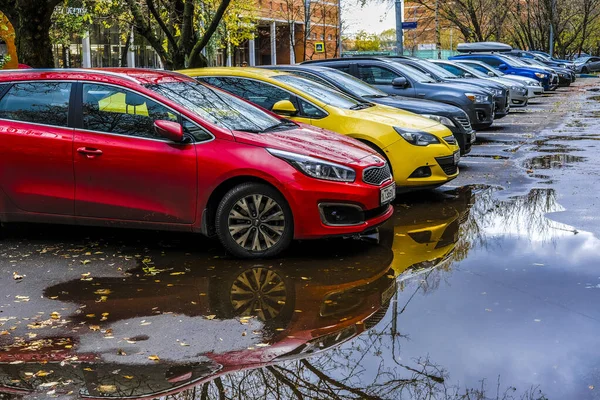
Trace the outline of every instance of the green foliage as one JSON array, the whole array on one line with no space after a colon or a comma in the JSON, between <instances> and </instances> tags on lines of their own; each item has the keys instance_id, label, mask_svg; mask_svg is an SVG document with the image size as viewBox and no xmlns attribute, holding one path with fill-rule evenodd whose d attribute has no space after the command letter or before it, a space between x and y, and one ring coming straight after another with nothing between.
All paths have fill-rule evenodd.
<instances>
[{"instance_id":1,"label":"green foliage","mask_svg":"<svg viewBox=\"0 0 600 400\"><path fill-rule=\"evenodd\" d=\"M8 54L4 54L6 55L0 55L0 69L1 69L12 59L10 55Z\"/></svg>"},{"instance_id":2,"label":"green foliage","mask_svg":"<svg viewBox=\"0 0 600 400\"><path fill-rule=\"evenodd\" d=\"M370 34L362 30L358 32L355 38L354 49L352 50L359 51L376 51L380 50L381 44L380 38L375 34Z\"/></svg>"},{"instance_id":3,"label":"green foliage","mask_svg":"<svg viewBox=\"0 0 600 400\"><path fill-rule=\"evenodd\" d=\"M57 6L54 11L51 18L52 24L50 31L50 38L53 44L61 44L67 46L75 39L79 37L88 30L92 21L91 16L86 6L85 1L64 0L61 5Z\"/></svg>"}]
</instances>

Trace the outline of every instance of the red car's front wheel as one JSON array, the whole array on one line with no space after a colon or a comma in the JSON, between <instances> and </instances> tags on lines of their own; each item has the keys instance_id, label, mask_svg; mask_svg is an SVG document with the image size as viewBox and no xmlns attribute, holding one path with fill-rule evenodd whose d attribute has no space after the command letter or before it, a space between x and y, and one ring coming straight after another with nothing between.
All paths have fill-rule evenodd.
<instances>
[{"instance_id":1,"label":"red car's front wheel","mask_svg":"<svg viewBox=\"0 0 600 400\"><path fill-rule=\"evenodd\" d=\"M293 237L293 218L290 208L283 196L275 189L264 184L256 183L246 183L237 186L230 190L223 198L217 209L216 218L216 229L218 237L225 248L235 256L247 258L272 257L288 247Z\"/></svg>"}]
</instances>

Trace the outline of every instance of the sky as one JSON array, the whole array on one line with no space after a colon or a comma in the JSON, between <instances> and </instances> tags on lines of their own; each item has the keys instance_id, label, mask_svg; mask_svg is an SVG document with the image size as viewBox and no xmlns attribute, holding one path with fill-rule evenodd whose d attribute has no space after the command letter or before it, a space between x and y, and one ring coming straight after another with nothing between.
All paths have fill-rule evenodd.
<instances>
[{"instance_id":1,"label":"sky","mask_svg":"<svg viewBox=\"0 0 600 400\"><path fill-rule=\"evenodd\" d=\"M355 33L361 30L364 30L370 33L380 33L385 30L391 28L395 28L394 0L374 1L368 2L368 5L362 8L356 4L356 0L342 0L342 20L347 28L343 30L345 35Z\"/></svg>"}]
</instances>

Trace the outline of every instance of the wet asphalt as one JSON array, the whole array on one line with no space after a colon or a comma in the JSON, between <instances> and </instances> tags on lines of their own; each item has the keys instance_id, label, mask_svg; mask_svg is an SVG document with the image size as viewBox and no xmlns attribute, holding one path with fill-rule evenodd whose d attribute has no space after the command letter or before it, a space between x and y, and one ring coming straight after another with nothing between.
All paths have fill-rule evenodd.
<instances>
[{"instance_id":1,"label":"wet asphalt","mask_svg":"<svg viewBox=\"0 0 600 400\"><path fill-rule=\"evenodd\" d=\"M333 240L297 243L280 259L248 262L229 258L215 241L189 234L54 226L8 225L0 242L0 399L165 397L176 392L176 398L327 399L600 399L600 230L598 205L600 181L600 96L600 79L580 79L573 86L533 100L526 109L516 109L479 136L471 154L461 160L459 178L436 190L403 195L396 200L394 217L375 235L358 240Z\"/></svg>"}]
</instances>

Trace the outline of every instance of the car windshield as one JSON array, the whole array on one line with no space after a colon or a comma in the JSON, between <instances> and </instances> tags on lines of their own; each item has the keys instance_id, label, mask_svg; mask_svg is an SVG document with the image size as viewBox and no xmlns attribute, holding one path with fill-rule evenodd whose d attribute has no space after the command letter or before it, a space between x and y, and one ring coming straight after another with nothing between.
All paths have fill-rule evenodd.
<instances>
[{"instance_id":1,"label":"car windshield","mask_svg":"<svg viewBox=\"0 0 600 400\"><path fill-rule=\"evenodd\" d=\"M498 70L496 70L490 66L484 63L475 63L458 61L462 65L466 65L477 69L482 68L486 70L486 72L491 72L496 76L501 76L505 75L504 73Z\"/></svg>"},{"instance_id":2,"label":"car windshield","mask_svg":"<svg viewBox=\"0 0 600 400\"><path fill-rule=\"evenodd\" d=\"M307 79L291 75L280 75L273 78L287 84L299 90L328 105L335 107L346 109L356 109L359 104L364 104L335 90L317 84Z\"/></svg>"},{"instance_id":3,"label":"car windshield","mask_svg":"<svg viewBox=\"0 0 600 400\"><path fill-rule=\"evenodd\" d=\"M522 62L521 61L511 57L502 56L498 56L504 63L511 67L517 67L515 68L522 67L528 67L528 65Z\"/></svg>"},{"instance_id":4,"label":"car windshield","mask_svg":"<svg viewBox=\"0 0 600 400\"><path fill-rule=\"evenodd\" d=\"M423 61L420 65L422 65L422 67L426 69L433 74L443 79L456 79L459 77L458 76L431 62L427 61Z\"/></svg>"},{"instance_id":5,"label":"car windshield","mask_svg":"<svg viewBox=\"0 0 600 400\"><path fill-rule=\"evenodd\" d=\"M384 92L358 79L353 76L343 72L335 70L326 70L324 69L319 71L326 77L336 82L336 84L349 92L361 97L387 97L388 95Z\"/></svg>"},{"instance_id":6,"label":"car windshield","mask_svg":"<svg viewBox=\"0 0 600 400\"><path fill-rule=\"evenodd\" d=\"M486 79L490 77L486 74L470 66L462 64L452 64L454 65L458 68L459 68L472 75L475 77L481 78L485 78Z\"/></svg>"},{"instance_id":7,"label":"car windshield","mask_svg":"<svg viewBox=\"0 0 600 400\"><path fill-rule=\"evenodd\" d=\"M260 109L236 97L198 82L189 82L177 82L147 85L148 88L162 95L168 99L192 111L202 118L218 126L232 130L255 132L261 132L281 123L281 121Z\"/></svg>"},{"instance_id":8,"label":"car windshield","mask_svg":"<svg viewBox=\"0 0 600 400\"><path fill-rule=\"evenodd\" d=\"M431 77L412 67L399 63L395 63L395 67L403 74L407 76L411 79L421 83L435 83L436 81Z\"/></svg>"}]
</instances>

